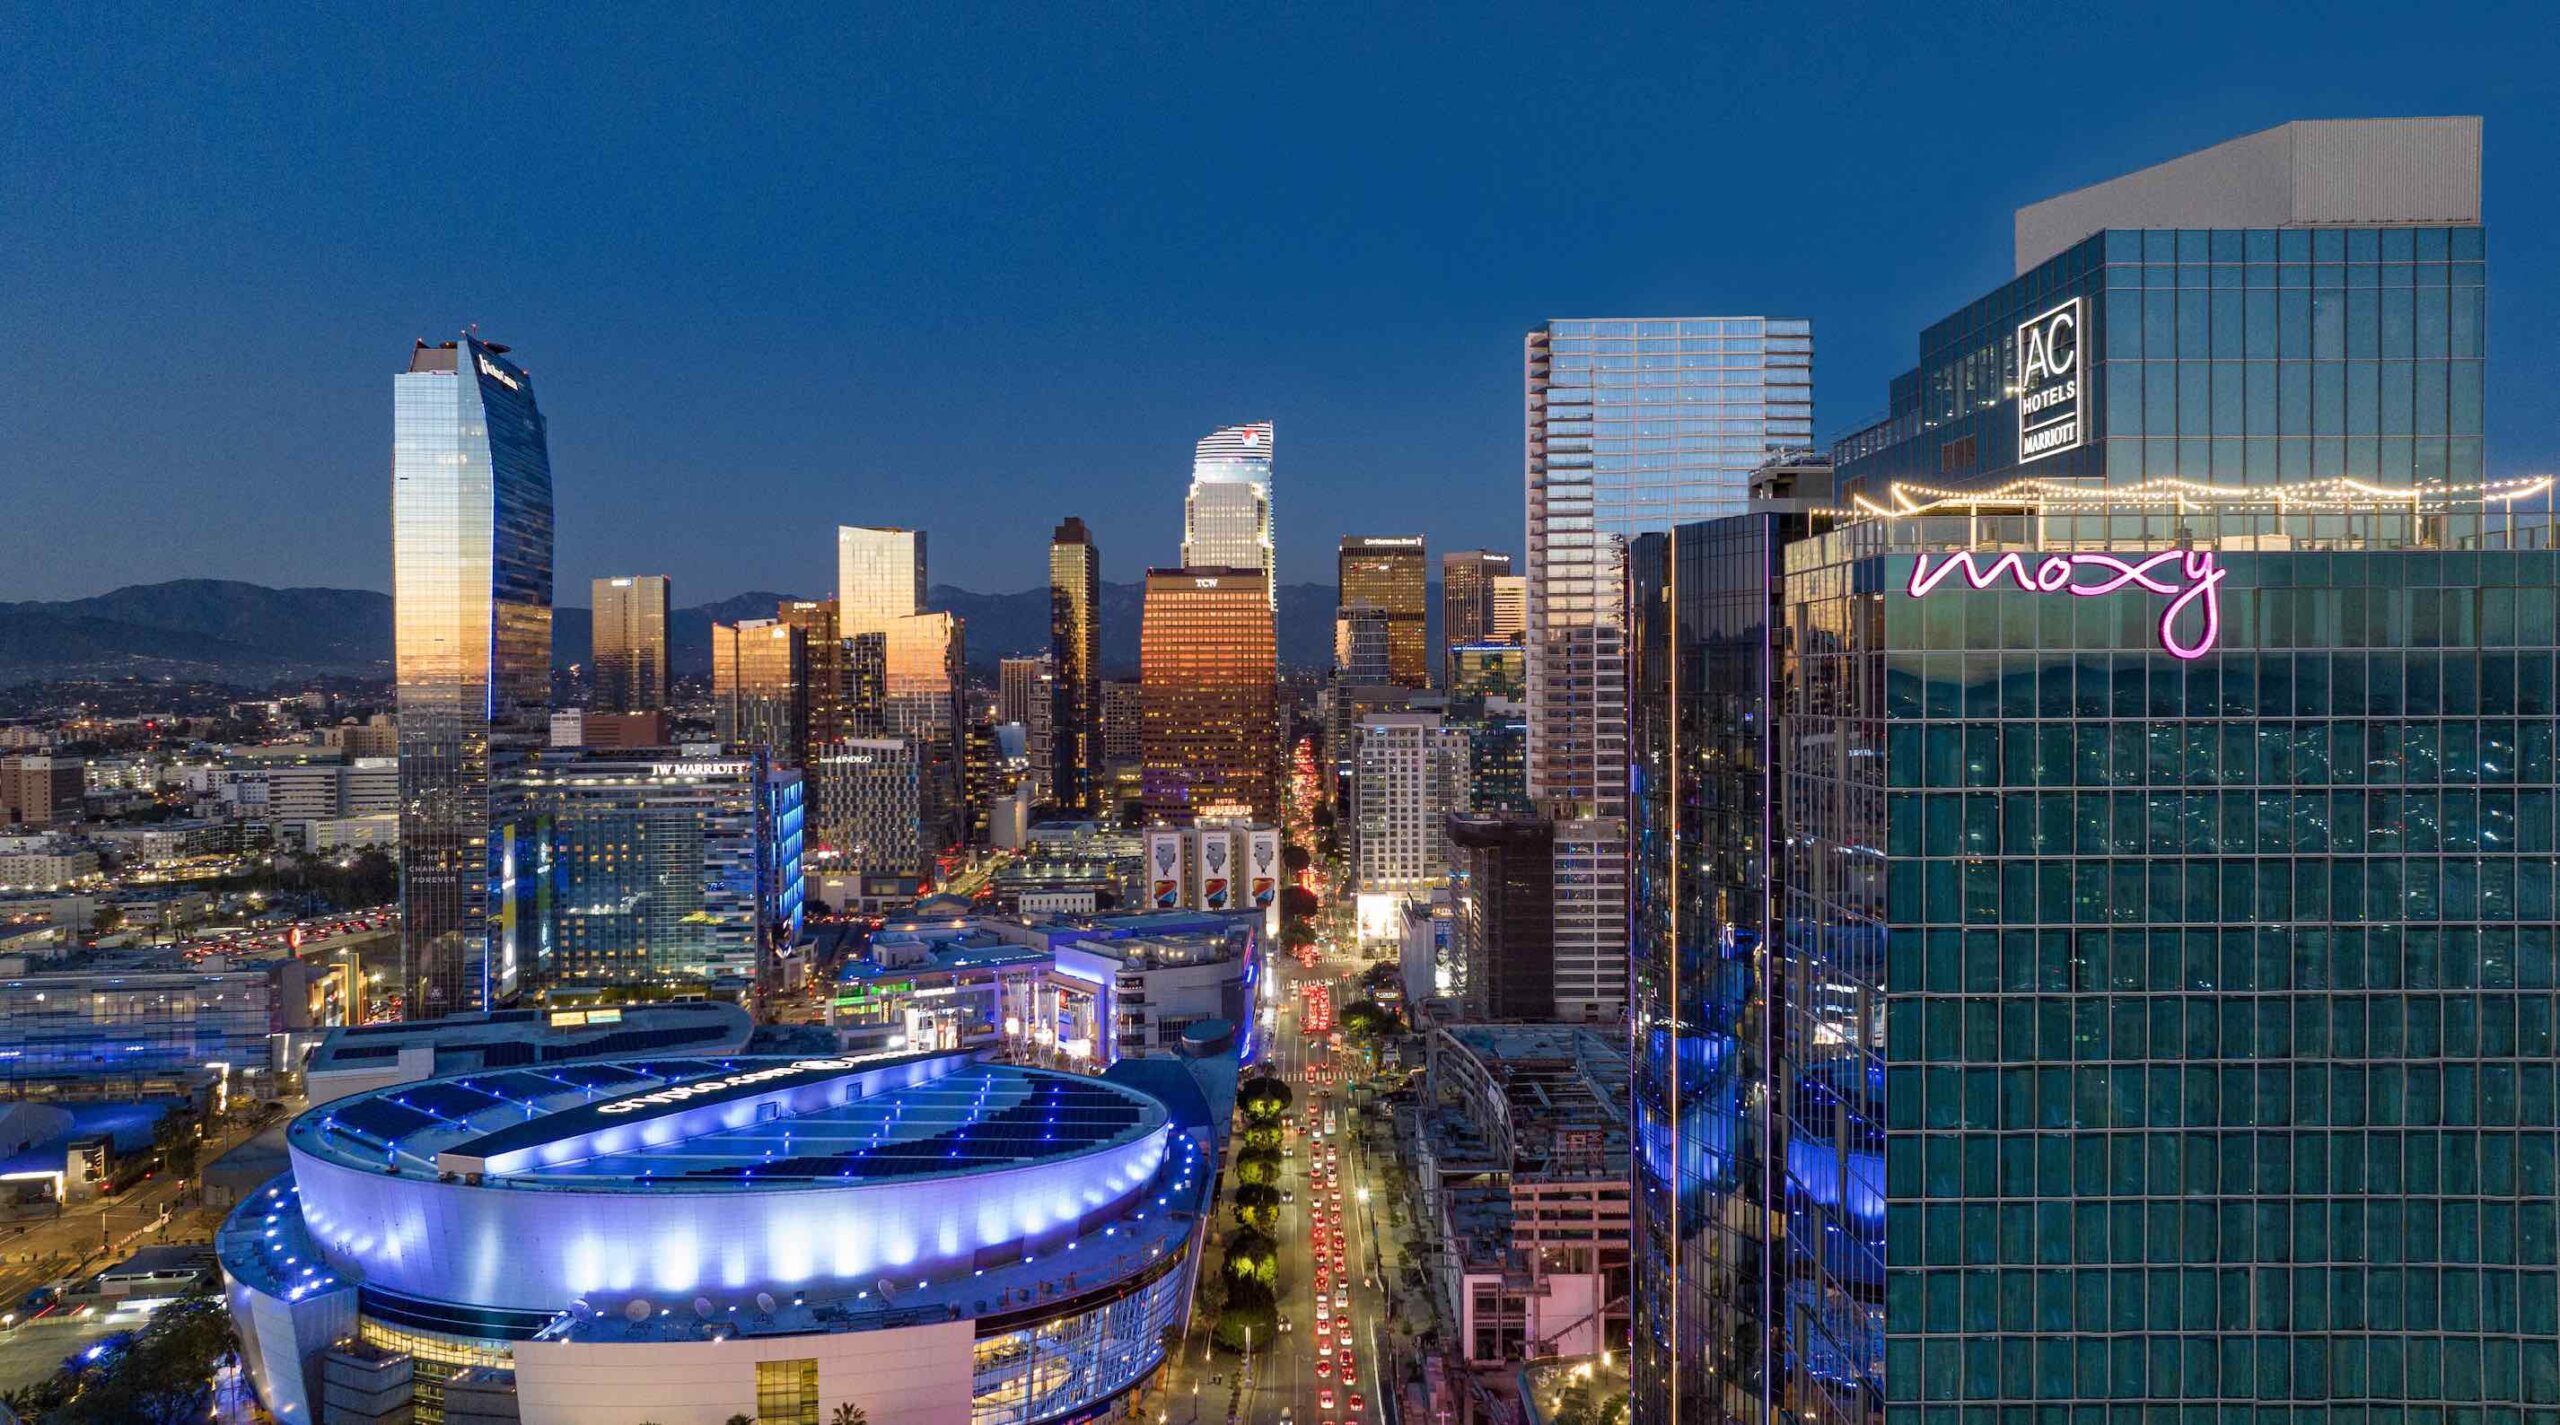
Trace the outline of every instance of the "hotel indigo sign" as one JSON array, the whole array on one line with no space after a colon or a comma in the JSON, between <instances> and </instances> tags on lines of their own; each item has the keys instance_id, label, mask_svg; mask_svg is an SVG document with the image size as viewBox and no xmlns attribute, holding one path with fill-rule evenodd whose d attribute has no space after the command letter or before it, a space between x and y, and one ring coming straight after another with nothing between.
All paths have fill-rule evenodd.
<instances>
[{"instance_id":1,"label":"hotel indigo sign","mask_svg":"<svg viewBox=\"0 0 2560 1425\"><path fill-rule=\"evenodd\" d=\"M2018 423L2018 463L2022 465L2084 445L2083 369L2080 361L2083 301L2075 297L2018 326L2016 333L2016 376Z\"/></svg>"},{"instance_id":2,"label":"hotel indigo sign","mask_svg":"<svg viewBox=\"0 0 2560 1425\"><path fill-rule=\"evenodd\" d=\"M2131 589L2164 597L2168 601L2157 624L2161 648L2181 660L2194 660L2211 651L2219 636L2218 588L2229 571L2217 567L2215 554L2208 550L2171 550L2129 557L2091 551L2048 555L2029 566L2027 554L2007 552L1985 563L1970 551L1940 557L1918 556L1906 590L1914 598L1926 595L1958 572L1972 589L1985 589L2006 578L2021 592L2097 597ZM2181 641L2175 629L2179 618L2191 608L2200 610L2200 630L2192 640Z\"/></svg>"}]
</instances>

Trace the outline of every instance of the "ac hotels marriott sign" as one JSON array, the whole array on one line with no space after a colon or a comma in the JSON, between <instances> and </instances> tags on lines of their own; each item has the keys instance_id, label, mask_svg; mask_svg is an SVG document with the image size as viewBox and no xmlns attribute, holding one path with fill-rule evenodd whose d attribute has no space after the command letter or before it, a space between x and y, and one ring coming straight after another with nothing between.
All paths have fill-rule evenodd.
<instances>
[{"instance_id":1,"label":"ac hotels marriott sign","mask_svg":"<svg viewBox=\"0 0 2560 1425\"><path fill-rule=\"evenodd\" d=\"M2084 369L2082 361L2083 300L2075 297L2018 326L2016 334L2016 392L2019 429L2017 463L2022 465L2084 445Z\"/></svg>"}]
</instances>

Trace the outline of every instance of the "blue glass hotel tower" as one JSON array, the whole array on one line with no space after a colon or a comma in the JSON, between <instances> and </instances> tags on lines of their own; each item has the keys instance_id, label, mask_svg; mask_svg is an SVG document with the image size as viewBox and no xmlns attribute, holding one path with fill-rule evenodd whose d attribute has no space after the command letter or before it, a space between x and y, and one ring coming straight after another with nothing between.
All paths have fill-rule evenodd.
<instances>
[{"instance_id":1,"label":"blue glass hotel tower","mask_svg":"<svg viewBox=\"0 0 2560 1425\"><path fill-rule=\"evenodd\" d=\"M467 337L435 346L420 341L395 385L393 496L396 700L400 759L404 1014L414 1019L488 1008L513 996L526 967L513 962L502 922L503 887L520 872L504 862L505 766L523 747L536 746L548 701L553 570L553 505L545 426L527 375L502 346Z\"/></svg>"},{"instance_id":2,"label":"blue glass hotel tower","mask_svg":"<svg viewBox=\"0 0 2560 1425\"><path fill-rule=\"evenodd\" d=\"M2017 278L1929 330L1886 419L1835 446L1843 515L1784 547L1775 575L1774 939L1752 1008L1767 1024L1765 1086L1735 1085L1737 1148L1667 1158L1682 1228L1722 1229L1766 1266L1705 1251L1670 1303L1712 1302L1763 1334L1757 1365L1699 1354L1638 1399L1638 1419L1972 1422L2560 1422L2560 1047L2554 1046L2560 577L2539 482L2487 480L2481 442L2484 278L2476 119L2293 123L2021 211ZM1712 1089L1719 1018L1734 998L1708 916L1644 938L1641 962L1699 966L1664 1017ZM1683 870L1699 872L1691 773L1675 759L1656 800ZM1639 771L1658 765L1646 729L1680 722L1638 715ZM1723 1164L1772 1162L1757 1191Z\"/></svg>"}]
</instances>

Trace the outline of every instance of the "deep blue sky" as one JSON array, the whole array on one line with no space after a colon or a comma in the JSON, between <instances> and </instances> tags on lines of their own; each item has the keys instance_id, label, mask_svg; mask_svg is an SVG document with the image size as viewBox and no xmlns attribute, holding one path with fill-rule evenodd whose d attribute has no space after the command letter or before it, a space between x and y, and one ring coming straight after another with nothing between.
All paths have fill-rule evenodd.
<instances>
[{"instance_id":1,"label":"deep blue sky","mask_svg":"<svg viewBox=\"0 0 2560 1425\"><path fill-rule=\"evenodd\" d=\"M693 6L26 6L0 3L0 599L65 597L180 575L386 588L390 379L411 340L477 323L530 366L551 425L562 602L598 573L668 571L684 605L754 587L825 588L838 521L928 527L937 580L996 592L1039 584L1047 529L1068 512L1096 525L1110 579L1173 560L1191 441L1216 424L1275 418L1283 578L1328 580L1339 533L1424 531L1436 548L1521 544L1519 334L1546 316L1774 312L1815 320L1818 427L1826 437L1880 409L1922 326L2007 276L2013 207L2288 118L2451 113L2487 115L2492 473L2560 467L2560 28L2544 5L1681 5L1661 9L817 6L800 13Z\"/></svg>"}]
</instances>

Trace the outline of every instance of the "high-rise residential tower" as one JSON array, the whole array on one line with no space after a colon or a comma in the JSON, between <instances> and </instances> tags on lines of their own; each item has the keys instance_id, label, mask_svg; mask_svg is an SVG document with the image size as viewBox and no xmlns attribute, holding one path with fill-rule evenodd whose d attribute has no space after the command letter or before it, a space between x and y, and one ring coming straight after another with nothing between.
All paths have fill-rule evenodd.
<instances>
[{"instance_id":1,"label":"high-rise residential tower","mask_svg":"<svg viewBox=\"0 0 2560 1425\"><path fill-rule=\"evenodd\" d=\"M1627 697L1624 616L1625 542L1636 535L1745 508L1750 473L1775 451L1806 445L1812 436L1812 336L1808 321L1749 317L1554 320L1527 335L1525 351L1530 796L1557 821L1556 998L1560 1018L1611 1018L1623 1010L1627 993Z\"/></svg>"},{"instance_id":2,"label":"high-rise residential tower","mask_svg":"<svg viewBox=\"0 0 2560 1425\"><path fill-rule=\"evenodd\" d=\"M592 711L607 714L660 712L668 707L668 627L671 587L667 575L601 577L592 581Z\"/></svg>"},{"instance_id":3,"label":"high-rise residential tower","mask_svg":"<svg viewBox=\"0 0 2560 1425\"><path fill-rule=\"evenodd\" d=\"M1262 574L1266 604L1276 610L1272 491L1274 432L1268 421L1220 429L1198 442L1191 485L1186 500L1182 557L1184 566L1211 569L1255 569Z\"/></svg>"},{"instance_id":4,"label":"high-rise residential tower","mask_svg":"<svg viewBox=\"0 0 2560 1425\"><path fill-rule=\"evenodd\" d=\"M1081 518L1069 517L1055 529L1050 549L1052 704L1050 723L1051 799L1063 809L1088 813L1100 808L1098 784L1104 759L1101 728L1102 698L1100 683L1100 564L1098 547Z\"/></svg>"},{"instance_id":5,"label":"high-rise residential tower","mask_svg":"<svg viewBox=\"0 0 2560 1425\"><path fill-rule=\"evenodd\" d=\"M888 734L917 742L926 814L925 840L935 851L957 840L964 826L962 786L965 654L963 622L957 615L924 611L928 580L926 534L918 529L844 526L838 529L838 618L843 636L882 635L883 722Z\"/></svg>"},{"instance_id":6,"label":"high-rise residential tower","mask_svg":"<svg viewBox=\"0 0 2560 1425\"><path fill-rule=\"evenodd\" d=\"M401 784L402 967L405 1014L416 1018L483 1009L513 997L523 968L492 954L491 909L502 867L495 864L495 828L505 820L503 772L508 762L546 741L553 583L553 504L545 425L526 374L500 345L468 337L417 346L394 383L394 532L395 668Z\"/></svg>"},{"instance_id":7,"label":"high-rise residential tower","mask_svg":"<svg viewBox=\"0 0 2560 1425\"><path fill-rule=\"evenodd\" d=\"M925 608L928 585L926 532L919 530L885 527L838 526L838 620L844 635L885 629L890 620L917 612Z\"/></svg>"},{"instance_id":8,"label":"high-rise residential tower","mask_svg":"<svg viewBox=\"0 0 2560 1425\"><path fill-rule=\"evenodd\" d=\"M1446 681L1447 649L1493 641L1495 579L1510 575L1514 564L1509 553L1478 549L1444 553L1441 559L1441 640Z\"/></svg>"},{"instance_id":9,"label":"high-rise residential tower","mask_svg":"<svg viewBox=\"0 0 2560 1425\"><path fill-rule=\"evenodd\" d=\"M1056 701L1054 660L1046 653L1038 655L1006 658L999 661L998 722L1018 724L1023 728L1035 798L1054 801L1054 741L1052 726Z\"/></svg>"},{"instance_id":10,"label":"high-rise residential tower","mask_svg":"<svg viewBox=\"0 0 2560 1425\"><path fill-rule=\"evenodd\" d=\"M852 686L851 655L842 633L835 597L814 600L780 600L776 621L802 631L805 656L805 720L801 758L790 765L804 765L823 747L841 738L857 735L849 705Z\"/></svg>"},{"instance_id":11,"label":"high-rise residential tower","mask_svg":"<svg viewBox=\"0 0 2560 1425\"><path fill-rule=\"evenodd\" d=\"M751 620L732 625L712 625L713 683L717 737L735 747L763 747L777 765L798 766L805 760L809 711L809 662L805 629L779 620Z\"/></svg>"},{"instance_id":12,"label":"high-rise residential tower","mask_svg":"<svg viewBox=\"0 0 2560 1425\"><path fill-rule=\"evenodd\" d=\"M1373 712L1356 724L1349 856L1355 891L1361 895L1393 898L1437 884L1448 873L1447 817L1470 812L1470 742L1465 728L1446 726L1441 712Z\"/></svg>"},{"instance_id":13,"label":"high-rise residential tower","mask_svg":"<svg viewBox=\"0 0 2560 1425\"><path fill-rule=\"evenodd\" d=\"M1149 812L1178 821L1205 816L1248 815L1258 820L1275 820L1279 809L1278 693L1273 620L1265 572L1255 568L1150 570L1146 575L1141 643L1144 801Z\"/></svg>"},{"instance_id":14,"label":"high-rise residential tower","mask_svg":"<svg viewBox=\"0 0 2560 1425\"><path fill-rule=\"evenodd\" d=\"M1372 610L1383 618L1386 633L1388 681L1410 687L1428 687L1431 661L1425 641L1428 607L1428 564L1423 536L1345 536L1338 548L1338 617L1347 619L1354 611Z\"/></svg>"},{"instance_id":15,"label":"high-rise residential tower","mask_svg":"<svg viewBox=\"0 0 2560 1425\"><path fill-rule=\"evenodd\" d=\"M1490 602L1487 631L1487 640L1495 642L1524 643L1527 630L1528 580L1525 575L1496 574L1490 580Z\"/></svg>"}]
</instances>

